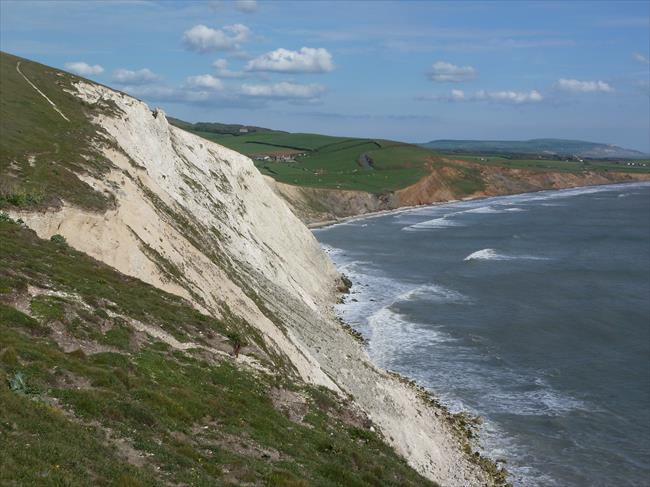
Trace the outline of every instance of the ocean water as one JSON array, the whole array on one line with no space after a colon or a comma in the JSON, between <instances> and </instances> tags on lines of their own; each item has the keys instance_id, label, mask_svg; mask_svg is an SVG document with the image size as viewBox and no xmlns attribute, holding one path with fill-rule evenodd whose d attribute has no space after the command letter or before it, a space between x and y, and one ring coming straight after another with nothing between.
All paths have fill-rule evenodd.
<instances>
[{"instance_id":1,"label":"ocean water","mask_svg":"<svg viewBox=\"0 0 650 487\"><path fill-rule=\"evenodd\" d=\"M431 390L453 410L465 410L484 417L481 446L492 459L506 458L513 484L521 486L650 486L650 184L640 183L543 192L440 205L352 221L315 231L316 237L354 284L352 293L337 311L369 340L368 351L375 363L410 377Z\"/></svg>"}]
</instances>

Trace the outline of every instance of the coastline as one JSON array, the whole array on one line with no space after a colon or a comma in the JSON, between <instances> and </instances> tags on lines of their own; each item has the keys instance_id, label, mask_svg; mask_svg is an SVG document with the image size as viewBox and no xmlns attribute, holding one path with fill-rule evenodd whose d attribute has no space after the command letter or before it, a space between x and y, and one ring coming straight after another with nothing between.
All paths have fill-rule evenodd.
<instances>
[{"instance_id":1,"label":"coastline","mask_svg":"<svg viewBox=\"0 0 650 487\"><path fill-rule=\"evenodd\" d=\"M467 444L470 449L472 445L478 445L482 454L476 458L477 464L481 465L482 469L490 474L497 485L511 485L512 480L507 471L508 464L503 455L495 456L488 451L483 450L484 446L480 441L482 435L478 427L483 421L482 416L474 416L465 410L453 414L447 405L432 391L423 386L409 375L405 375L386 369L377 363L373 362L376 367L380 367L400 382L411 387L423 395L419 396L436 409L442 412L441 419L449 424L452 429L460 434L459 439L468 432L470 440ZM443 205L463 202L478 201L503 197L549 193L560 193L592 188L621 188L633 186L650 187L650 181L633 181L602 184L585 185L556 189L548 189L499 195L482 196L438 202L431 204L418 205L366 213L338 219L320 222L310 226L313 231L341 224L389 215L394 215L414 210L437 207ZM351 277L349 277L353 282L352 288L362 285ZM339 316L343 325L357 330ZM337 265L337 270L342 271ZM470 451L474 451L473 447Z\"/></svg>"},{"instance_id":2,"label":"coastline","mask_svg":"<svg viewBox=\"0 0 650 487\"><path fill-rule=\"evenodd\" d=\"M389 215L393 215L417 209L439 206L453 203L471 201L477 201L505 196L512 196L545 192L550 191L565 191L583 188L639 184L650 184L650 180L642 180L640 181L610 182L598 184L591 184L574 186L563 188L555 188L541 189L534 191L528 191L490 195L485 195L475 196L459 199L453 199L442 201L417 205L403 206L397 208L391 209L368 212L339 218L319 221L306 224L307 228L311 230L317 230L340 224L361 220Z\"/></svg>"}]
</instances>

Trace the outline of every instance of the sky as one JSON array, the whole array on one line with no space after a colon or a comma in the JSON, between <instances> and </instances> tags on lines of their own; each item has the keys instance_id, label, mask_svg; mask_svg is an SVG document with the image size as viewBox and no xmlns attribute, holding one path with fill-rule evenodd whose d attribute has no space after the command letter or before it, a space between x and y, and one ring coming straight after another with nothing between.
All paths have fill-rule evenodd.
<instances>
[{"instance_id":1,"label":"sky","mask_svg":"<svg viewBox=\"0 0 650 487\"><path fill-rule=\"evenodd\" d=\"M80 1L0 1L0 50L76 73L131 94L173 116L189 121L208 121L262 126L281 130L423 142L436 139L482 139L515 140L546 137L578 139L609 143L650 153L650 1L543 2L315 1L160 1L148 0Z\"/></svg>"}]
</instances>

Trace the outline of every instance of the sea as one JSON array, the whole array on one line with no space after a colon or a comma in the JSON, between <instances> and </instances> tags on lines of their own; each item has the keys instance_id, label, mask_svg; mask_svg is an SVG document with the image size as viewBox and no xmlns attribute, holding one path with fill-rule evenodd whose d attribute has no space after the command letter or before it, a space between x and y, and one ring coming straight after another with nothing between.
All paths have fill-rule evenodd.
<instances>
[{"instance_id":1,"label":"sea","mask_svg":"<svg viewBox=\"0 0 650 487\"><path fill-rule=\"evenodd\" d=\"M410 377L435 394L451 411L465 411L482 417L480 449L507 468L514 486L575 486L640 487L650 485L650 183L634 183L540 192L442 204L353 220L314 231L318 240L337 265L353 282L351 293L338 308L338 314L368 339L367 352L376 364Z\"/></svg>"}]
</instances>

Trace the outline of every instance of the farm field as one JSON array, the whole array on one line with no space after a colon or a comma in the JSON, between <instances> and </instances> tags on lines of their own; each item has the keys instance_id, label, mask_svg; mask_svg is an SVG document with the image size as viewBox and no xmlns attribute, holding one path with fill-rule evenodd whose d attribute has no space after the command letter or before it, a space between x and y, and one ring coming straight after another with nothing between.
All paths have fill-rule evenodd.
<instances>
[{"instance_id":1,"label":"farm field","mask_svg":"<svg viewBox=\"0 0 650 487\"><path fill-rule=\"evenodd\" d=\"M332 189L355 190L378 194L399 190L415 183L430 172L434 167L453 166L465 173L471 173L468 190L475 189L475 180L482 179L476 166L470 171L463 162L489 166L540 171L579 173L591 171L647 173L649 168L641 165L647 161L633 161L637 166L628 166L626 162L610 160L562 161L551 159L517 158L517 156L437 152L422 146L389 140L341 137L304 133L290 133L265 129L259 132L242 135L217 133L193 129L209 124L190 124L172 119L171 122L200 136L251 157L262 174L269 176L280 182L299 186Z\"/></svg>"},{"instance_id":2,"label":"farm field","mask_svg":"<svg viewBox=\"0 0 650 487\"><path fill-rule=\"evenodd\" d=\"M436 158L436 154L428 149L409 144L386 140L339 137L314 134L278 132L265 132L246 135L227 135L191 130L191 132L248 156L254 159L255 164L262 173L284 183L300 186L364 191L378 194L397 190L415 183L429 172L427 168ZM256 156L267 155L272 156L276 154L295 154L294 161L255 160Z\"/></svg>"}]
</instances>

